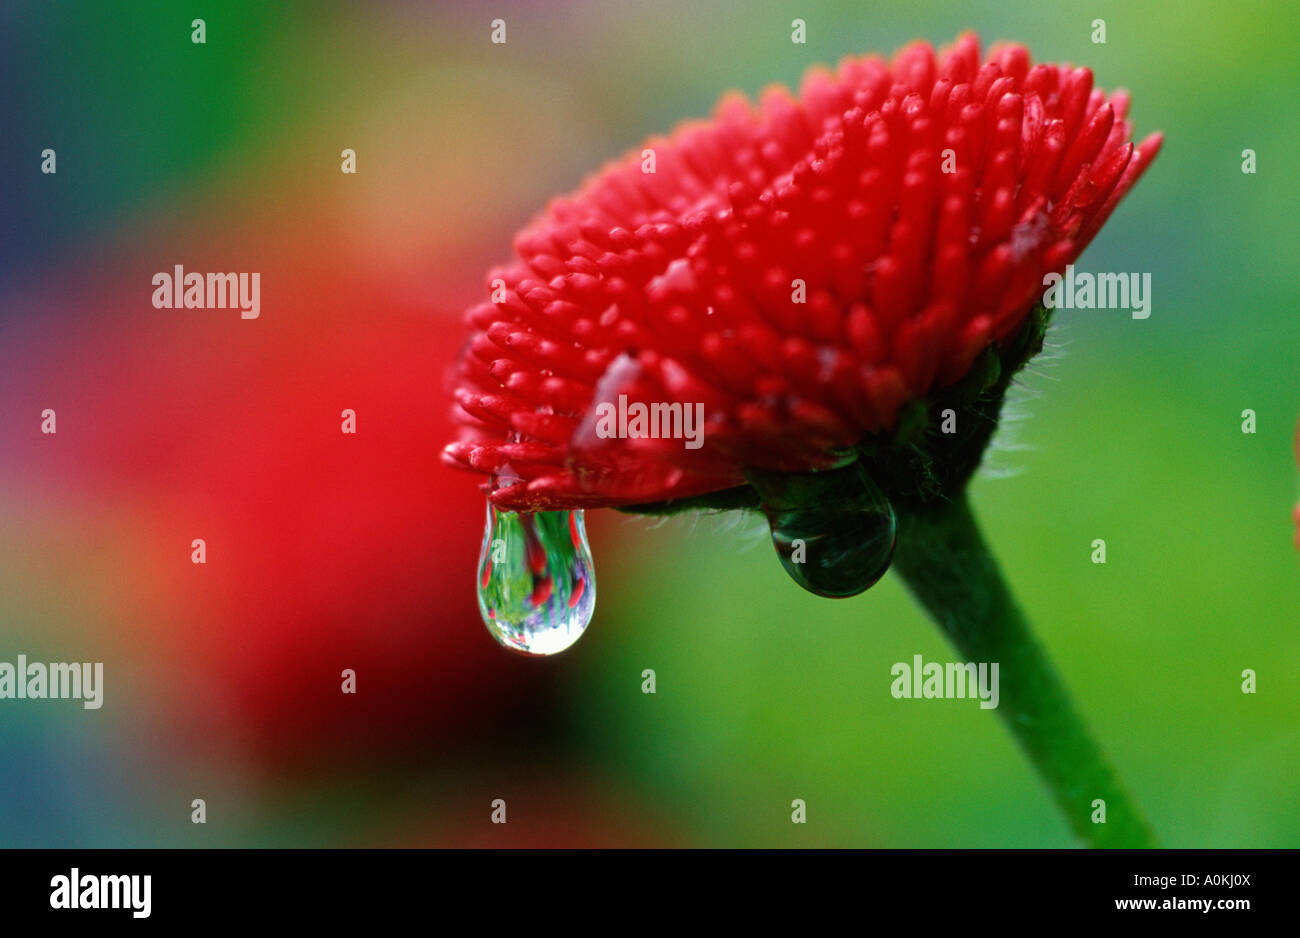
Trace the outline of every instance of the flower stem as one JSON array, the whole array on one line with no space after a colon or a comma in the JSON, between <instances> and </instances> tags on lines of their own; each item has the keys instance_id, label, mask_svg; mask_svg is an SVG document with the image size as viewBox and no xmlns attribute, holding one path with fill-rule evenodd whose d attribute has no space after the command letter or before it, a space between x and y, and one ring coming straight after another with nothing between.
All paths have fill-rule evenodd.
<instances>
[{"instance_id":1,"label":"flower stem","mask_svg":"<svg viewBox=\"0 0 1300 938\"><path fill-rule=\"evenodd\" d=\"M1125 792L1077 713L1056 671L1035 640L982 537L964 494L954 501L941 500L899 511L899 528L893 567L966 661L999 663L999 714L1050 789L1074 833L1089 847L1154 847L1153 834ZM1105 823L1093 823L1095 798L1105 801Z\"/></svg>"}]
</instances>

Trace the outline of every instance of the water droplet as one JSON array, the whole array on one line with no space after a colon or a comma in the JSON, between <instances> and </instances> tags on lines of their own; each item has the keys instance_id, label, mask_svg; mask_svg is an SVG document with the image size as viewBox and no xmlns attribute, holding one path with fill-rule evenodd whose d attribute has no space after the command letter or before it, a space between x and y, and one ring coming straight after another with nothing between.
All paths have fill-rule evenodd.
<instances>
[{"instance_id":1,"label":"water droplet","mask_svg":"<svg viewBox=\"0 0 1300 938\"><path fill-rule=\"evenodd\" d=\"M836 599L856 595L875 584L889 567L894 549L897 525L894 508L858 462L840 469L817 473L750 475L759 490L774 544L783 567L797 584L818 595Z\"/></svg>"},{"instance_id":2,"label":"water droplet","mask_svg":"<svg viewBox=\"0 0 1300 938\"><path fill-rule=\"evenodd\" d=\"M507 648L528 655L543 656L561 653L579 639L592 619L595 603L594 569L582 511L537 512L524 514L497 510L489 503L483 544L479 560L478 601L483 620L493 637Z\"/></svg>"}]
</instances>

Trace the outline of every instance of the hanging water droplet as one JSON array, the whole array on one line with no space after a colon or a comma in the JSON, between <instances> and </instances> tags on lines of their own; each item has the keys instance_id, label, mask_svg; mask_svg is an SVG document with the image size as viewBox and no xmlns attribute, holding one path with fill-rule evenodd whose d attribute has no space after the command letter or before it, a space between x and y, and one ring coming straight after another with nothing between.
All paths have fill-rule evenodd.
<instances>
[{"instance_id":1,"label":"hanging water droplet","mask_svg":"<svg viewBox=\"0 0 1300 938\"><path fill-rule=\"evenodd\" d=\"M811 592L824 597L841 598L859 594L873 585L889 567L894 547L896 523L892 508L885 511L843 511L814 509L768 514L773 542L783 566L794 581Z\"/></svg>"},{"instance_id":2,"label":"hanging water droplet","mask_svg":"<svg viewBox=\"0 0 1300 938\"><path fill-rule=\"evenodd\" d=\"M479 561L478 600L483 619L493 637L504 646L527 655L546 656L566 650L583 634L593 616L595 601L594 571L582 510L522 514L497 510L489 502L484 539Z\"/></svg>"},{"instance_id":3,"label":"hanging water droplet","mask_svg":"<svg viewBox=\"0 0 1300 938\"><path fill-rule=\"evenodd\" d=\"M750 481L759 491L775 547L783 567L797 584L818 595L836 599L856 595L871 587L889 567L895 545L896 517L891 504L858 462L844 468L815 473L749 473Z\"/></svg>"}]
</instances>

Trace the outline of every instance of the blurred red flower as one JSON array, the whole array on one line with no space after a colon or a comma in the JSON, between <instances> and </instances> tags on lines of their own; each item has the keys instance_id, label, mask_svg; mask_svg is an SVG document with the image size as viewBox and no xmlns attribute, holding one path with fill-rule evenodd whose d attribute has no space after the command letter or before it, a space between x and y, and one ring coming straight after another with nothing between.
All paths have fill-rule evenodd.
<instances>
[{"instance_id":1,"label":"blurred red flower","mask_svg":"<svg viewBox=\"0 0 1300 938\"><path fill-rule=\"evenodd\" d=\"M105 648L118 674L135 674L136 692L162 695L150 715L166 724L172 746L248 754L267 769L425 750L511 722L512 708L541 694L547 675L499 651L481 629L471 580L482 535L483 503L471 480L439 464L438 453L452 425L445 403L444 376L453 366L460 344L440 312L421 300L394 295L339 254L328 228L303 224L293 242L227 231L171 235L130 248L131 254L66 265L78 275L18 299L0 363L0 389L16 414L6 462L18 501L31 507L28 556L51 581L78 583L78 599L95 605L93 626L113 629ZM175 262L194 270L256 269L263 276L262 315L252 322L228 310L152 310L150 274ZM35 547L70 513L78 519L73 539L42 555ZM43 407L58 410L58 434L42 437L37 428ZM206 564L191 563L192 539L206 540ZM356 435L342 433L344 408L356 411ZM356 672L356 694L342 693L344 668Z\"/></svg>"}]
</instances>

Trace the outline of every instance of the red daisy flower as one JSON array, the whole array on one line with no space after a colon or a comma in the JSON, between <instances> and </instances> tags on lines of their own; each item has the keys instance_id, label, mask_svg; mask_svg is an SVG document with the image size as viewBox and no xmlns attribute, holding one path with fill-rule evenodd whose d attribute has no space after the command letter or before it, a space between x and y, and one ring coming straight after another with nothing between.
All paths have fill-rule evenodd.
<instances>
[{"instance_id":1,"label":"red daisy flower","mask_svg":"<svg viewBox=\"0 0 1300 938\"><path fill-rule=\"evenodd\" d=\"M678 500L745 486L748 471L807 472L844 464L844 452L896 431L904 405L961 382L985 350L1011 344L1043 293L1043 277L1075 260L1160 149L1160 135L1132 144L1127 93L1095 90L1089 69L1032 63L1022 45L999 45L981 60L977 39L969 33L939 55L925 42L907 46L889 64L875 56L808 71L797 98L780 86L766 90L756 107L737 93L722 98L712 120L688 122L607 166L570 195L555 200L515 238L516 262L488 274L493 297L467 314L474 331L455 388L463 433L444 453L449 462L497 477L490 500L499 508L517 511L631 505ZM595 409L624 397L629 404L704 406L702 446L688 449L680 439L610 437L595 431Z\"/></svg>"}]
</instances>

